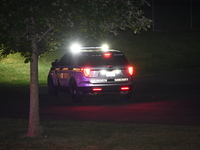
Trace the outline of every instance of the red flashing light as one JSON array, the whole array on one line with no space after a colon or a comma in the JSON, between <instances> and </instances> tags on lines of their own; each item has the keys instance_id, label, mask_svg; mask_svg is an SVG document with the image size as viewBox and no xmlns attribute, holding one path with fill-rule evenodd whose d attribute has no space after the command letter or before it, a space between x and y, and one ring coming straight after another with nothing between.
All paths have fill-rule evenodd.
<instances>
[{"instance_id":1,"label":"red flashing light","mask_svg":"<svg viewBox=\"0 0 200 150\"><path fill-rule=\"evenodd\" d=\"M133 67L128 67L128 71L129 75L133 75L134 69L133 71Z\"/></svg>"},{"instance_id":2,"label":"red flashing light","mask_svg":"<svg viewBox=\"0 0 200 150\"><path fill-rule=\"evenodd\" d=\"M104 57L106 58L110 58L112 54L110 53L104 53Z\"/></svg>"},{"instance_id":3,"label":"red flashing light","mask_svg":"<svg viewBox=\"0 0 200 150\"><path fill-rule=\"evenodd\" d=\"M121 91L125 91L129 90L129 87L121 87Z\"/></svg>"},{"instance_id":4,"label":"red flashing light","mask_svg":"<svg viewBox=\"0 0 200 150\"><path fill-rule=\"evenodd\" d=\"M90 75L91 70L88 68L81 68L81 70L84 74L84 76L89 77Z\"/></svg>"},{"instance_id":5,"label":"red flashing light","mask_svg":"<svg viewBox=\"0 0 200 150\"><path fill-rule=\"evenodd\" d=\"M102 91L102 88L93 88L93 91Z\"/></svg>"}]
</instances>

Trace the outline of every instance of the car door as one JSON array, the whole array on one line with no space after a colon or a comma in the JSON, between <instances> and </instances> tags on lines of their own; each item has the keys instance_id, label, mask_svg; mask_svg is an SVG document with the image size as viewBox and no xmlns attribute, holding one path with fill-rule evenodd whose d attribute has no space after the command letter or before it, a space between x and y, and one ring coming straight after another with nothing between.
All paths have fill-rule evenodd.
<instances>
[{"instance_id":1,"label":"car door","mask_svg":"<svg viewBox=\"0 0 200 150\"><path fill-rule=\"evenodd\" d=\"M58 75L59 81L60 86L68 86L68 83L71 72L72 72L73 64L74 63L72 54L70 53L66 53L60 60L60 66L58 71Z\"/></svg>"}]
</instances>

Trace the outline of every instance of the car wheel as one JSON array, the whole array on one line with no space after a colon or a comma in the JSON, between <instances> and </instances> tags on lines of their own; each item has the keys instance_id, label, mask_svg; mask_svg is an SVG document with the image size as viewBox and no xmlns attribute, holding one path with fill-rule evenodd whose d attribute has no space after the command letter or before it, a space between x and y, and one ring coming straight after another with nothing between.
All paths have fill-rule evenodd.
<instances>
[{"instance_id":1,"label":"car wheel","mask_svg":"<svg viewBox=\"0 0 200 150\"><path fill-rule=\"evenodd\" d=\"M132 94L131 93L130 91L129 93L125 94L120 94L120 99L121 101L125 101L125 102L129 100L130 99Z\"/></svg>"},{"instance_id":2,"label":"car wheel","mask_svg":"<svg viewBox=\"0 0 200 150\"><path fill-rule=\"evenodd\" d=\"M76 82L75 80L72 80L70 84L70 90L71 98L73 102L81 102L82 100L82 95L79 93Z\"/></svg>"},{"instance_id":3,"label":"car wheel","mask_svg":"<svg viewBox=\"0 0 200 150\"><path fill-rule=\"evenodd\" d=\"M57 96L57 92L54 86L52 77L50 76L48 76L48 91L49 95L56 97Z\"/></svg>"}]
</instances>

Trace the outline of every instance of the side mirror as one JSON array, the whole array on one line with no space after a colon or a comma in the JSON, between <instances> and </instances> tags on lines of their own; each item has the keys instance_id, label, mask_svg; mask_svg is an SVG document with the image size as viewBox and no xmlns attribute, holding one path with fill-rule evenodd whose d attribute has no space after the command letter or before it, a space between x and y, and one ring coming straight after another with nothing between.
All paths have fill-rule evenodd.
<instances>
[{"instance_id":1,"label":"side mirror","mask_svg":"<svg viewBox=\"0 0 200 150\"><path fill-rule=\"evenodd\" d=\"M55 60L55 61L50 64L54 67L58 65L58 59Z\"/></svg>"}]
</instances>

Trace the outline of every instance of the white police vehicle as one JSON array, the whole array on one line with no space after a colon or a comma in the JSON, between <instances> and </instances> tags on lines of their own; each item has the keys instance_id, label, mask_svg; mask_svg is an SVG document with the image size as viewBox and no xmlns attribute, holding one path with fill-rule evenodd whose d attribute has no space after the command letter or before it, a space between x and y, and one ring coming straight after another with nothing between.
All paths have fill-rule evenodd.
<instances>
[{"instance_id":1,"label":"white police vehicle","mask_svg":"<svg viewBox=\"0 0 200 150\"><path fill-rule=\"evenodd\" d=\"M132 92L133 81L132 80L134 71L132 66L131 66L126 58L123 53L117 50L112 50L105 47L86 47L80 48L76 46L72 48L72 51L67 51L59 61L52 62L52 66L49 72L48 79L48 86L49 94L56 96L58 91L70 92L71 98L74 102L79 102L82 100L82 96L85 95L112 94L115 93L119 95L120 99L125 100L130 99Z\"/></svg>"}]
</instances>

